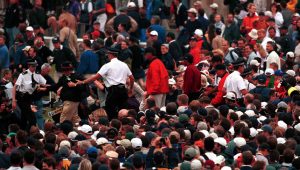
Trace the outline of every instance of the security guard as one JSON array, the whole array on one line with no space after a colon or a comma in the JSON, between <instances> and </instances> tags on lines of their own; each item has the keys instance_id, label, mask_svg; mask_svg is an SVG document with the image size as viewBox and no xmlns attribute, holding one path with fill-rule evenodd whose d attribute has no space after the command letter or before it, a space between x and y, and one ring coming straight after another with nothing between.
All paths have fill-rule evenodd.
<instances>
[{"instance_id":1,"label":"security guard","mask_svg":"<svg viewBox=\"0 0 300 170\"><path fill-rule=\"evenodd\" d=\"M108 92L105 105L105 108L109 116L109 119L112 119L117 118L117 114L119 110L127 107L127 103L128 95L127 90L125 86L126 81L129 77L130 81L129 89L132 90L133 85L134 81L134 78L128 66L123 62L117 59L117 56L119 51L116 49L112 48L108 48L107 55L108 55L108 59L110 62L102 66L100 70L99 70L97 74L83 81L79 81L78 83L82 83L84 84L95 81L96 80L100 78L103 78L106 87Z\"/></svg>"},{"instance_id":2,"label":"security guard","mask_svg":"<svg viewBox=\"0 0 300 170\"><path fill-rule=\"evenodd\" d=\"M19 76L14 86L12 94L12 108L16 110L17 103L21 110L21 122L20 127L23 129L29 130L29 129L32 125L36 125L36 120L35 115L32 110L32 104L35 92L45 89L46 88L42 88L46 85L46 80L40 74L36 73L37 61L32 59L29 59L27 63L28 65L28 69L19 75Z\"/></svg>"}]
</instances>

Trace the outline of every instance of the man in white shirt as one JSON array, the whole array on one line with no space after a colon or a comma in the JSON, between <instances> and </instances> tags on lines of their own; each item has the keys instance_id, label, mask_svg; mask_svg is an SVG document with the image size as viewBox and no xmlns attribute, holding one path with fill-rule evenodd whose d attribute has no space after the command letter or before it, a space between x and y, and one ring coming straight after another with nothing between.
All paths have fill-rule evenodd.
<instances>
[{"instance_id":1,"label":"man in white shirt","mask_svg":"<svg viewBox=\"0 0 300 170\"><path fill-rule=\"evenodd\" d=\"M132 90L133 85L134 81L134 78L127 64L117 59L118 50L113 48L109 48L107 52L108 56L108 58L110 62L102 66L100 70L99 70L97 74L81 82L80 81L77 83L81 83L85 84L91 82L92 82L98 79L103 78L103 80L108 92L105 105L106 112L108 113L109 117L110 120L116 118L117 118L118 112L120 110L126 108L128 96L126 87L125 86L127 78L131 79L130 80L130 85L129 89Z\"/></svg>"},{"instance_id":2,"label":"man in white shirt","mask_svg":"<svg viewBox=\"0 0 300 170\"><path fill-rule=\"evenodd\" d=\"M260 43L264 50L266 50L266 48L267 42L271 41L273 42L275 41L270 38L266 36L266 31L265 29L261 29L259 30L258 31L258 39L257 39Z\"/></svg>"},{"instance_id":3,"label":"man in white shirt","mask_svg":"<svg viewBox=\"0 0 300 170\"><path fill-rule=\"evenodd\" d=\"M266 51L270 54L267 56L266 65L266 69L270 68L270 64L272 63L276 63L278 66L279 71L281 68L281 64L279 56L276 52L277 46L276 48L276 44L272 41L268 41L270 42L267 42Z\"/></svg>"},{"instance_id":4,"label":"man in white shirt","mask_svg":"<svg viewBox=\"0 0 300 170\"><path fill-rule=\"evenodd\" d=\"M240 105L243 101L243 95L247 94L249 92L246 90L246 86L244 81L242 77L241 78L241 73L245 72L244 71L244 67L245 63L243 58L238 58L233 64L234 70L227 78L224 85L224 90L226 93L232 91L236 93L237 100Z\"/></svg>"},{"instance_id":5,"label":"man in white shirt","mask_svg":"<svg viewBox=\"0 0 300 170\"><path fill-rule=\"evenodd\" d=\"M21 154L18 150L14 150L10 155L10 164L11 166L7 169L10 170L22 170L21 166L22 160L22 156Z\"/></svg>"}]
</instances>

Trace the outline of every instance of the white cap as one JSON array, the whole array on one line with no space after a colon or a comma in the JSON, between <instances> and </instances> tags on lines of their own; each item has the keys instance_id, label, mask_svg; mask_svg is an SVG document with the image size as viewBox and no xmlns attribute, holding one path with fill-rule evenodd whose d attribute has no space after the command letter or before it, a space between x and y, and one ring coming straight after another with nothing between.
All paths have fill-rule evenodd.
<instances>
[{"instance_id":1,"label":"white cap","mask_svg":"<svg viewBox=\"0 0 300 170\"><path fill-rule=\"evenodd\" d=\"M249 37L250 37L255 40L258 38L258 31L255 29L253 29L248 33Z\"/></svg>"},{"instance_id":2,"label":"white cap","mask_svg":"<svg viewBox=\"0 0 300 170\"><path fill-rule=\"evenodd\" d=\"M213 137L211 138L216 139L218 138L218 135L215 133L213 132L209 134L209 137Z\"/></svg>"},{"instance_id":3,"label":"white cap","mask_svg":"<svg viewBox=\"0 0 300 170\"><path fill-rule=\"evenodd\" d=\"M33 28L34 27L29 26L27 28L26 26L26 31L34 31Z\"/></svg>"},{"instance_id":4,"label":"white cap","mask_svg":"<svg viewBox=\"0 0 300 170\"><path fill-rule=\"evenodd\" d=\"M235 139L234 137L234 142L238 148L240 148L245 145L246 145L246 140L244 138L240 137L236 137Z\"/></svg>"},{"instance_id":5,"label":"white cap","mask_svg":"<svg viewBox=\"0 0 300 170\"><path fill-rule=\"evenodd\" d=\"M255 128L251 127L250 130L250 135L253 139L258 133L257 130Z\"/></svg>"},{"instance_id":6,"label":"white cap","mask_svg":"<svg viewBox=\"0 0 300 170\"><path fill-rule=\"evenodd\" d=\"M136 7L136 4L133 2L129 2L127 5L127 7Z\"/></svg>"},{"instance_id":7,"label":"white cap","mask_svg":"<svg viewBox=\"0 0 300 170\"><path fill-rule=\"evenodd\" d=\"M28 50L32 47L30 46L26 46L21 50L26 51L30 51Z\"/></svg>"},{"instance_id":8,"label":"white cap","mask_svg":"<svg viewBox=\"0 0 300 170\"><path fill-rule=\"evenodd\" d=\"M262 124L263 122L264 121L268 118L264 116L260 116L257 120L258 120L258 122Z\"/></svg>"},{"instance_id":9,"label":"white cap","mask_svg":"<svg viewBox=\"0 0 300 170\"><path fill-rule=\"evenodd\" d=\"M293 77L296 75L295 71L293 70L287 70L286 73L287 74Z\"/></svg>"},{"instance_id":10,"label":"white cap","mask_svg":"<svg viewBox=\"0 0 300 170\"><path fill-rule=\"evenodd\" d=\"M278 126L283 128L283 129L287 130L287 125L284 121L280 120L279 122L278 120Z\"/></svg>"},{"instance_id":11,"label":"white cap","mask_svg":"<svg viewBox=\"0 0 300 170\"><path fill-rule=\"evenodd\" d=\"M108 151L104 154L110 158L118 158L118 153L114 151Z\"/></svg>"},{"instance_id":12,"label":"white cap","mask_svg":"<svg viewBox=\"0 0 300 170\"><path fill-rule=\"evenodd\" d=\"M217 137L219 138L214 139L214 142L219 144L225 147L227 146L227 144L226 140L222 137Z\"/></svg>"},{"instance_id":13,"label":"white cap","mask_svg":"<svg viewBox=\"0 0 300 170\"><path fill-rule=\"evenodd\" d=\"M272 14L272 12L270 11L265 11L264 14L265 12L265 16L272 17L273 17Z\"/></svg>"},{"instance_id":14,"label":"white cap","mask_svg":"<svg viewBox=\"0 0 300 170\"><path fill-rule=\"evenodd\" d=\"M231 92L227 92L225 96L222 97L232 100L236 100L236 96L235 93Z\"/></svg>"},{"instance_id":15,"label":"white cap","mask_svg":"<svg viewBox=\"0 0 300 170\"><path fill-rule=\"evenodd\" d=\"M170 78L168 81L168 84L171 85L175 85L176 84L176 80L175 82L174 78Z\"/></svg>"},{"instance_id":16,"label":"white cap","mask_svg":"<svg viewBox=\"0 0 300 170\"><path fill-rule=\"evenodd\" d=\"M266 109L266 106L269 104L266 102L261 102L261 107L262 109Z\"/></svg>"},{"instance_id":17,"label":"white cap","mask_svg":"<svg viewBox=\"0 0 300 170\"><path fill-rule=\"evenodd\" d=\"M225 159L224 156L220 155L216 157L212 160L215 164L221 165L224 161L225 163Z\"/></svg>"},{"instance_id":18,"label":"white cap","mask_svg":"<svg viewBox=\"0 0 300 170\"><path fill-rule=\"evenodd\" d=\"M259 66L260 64L257 60L253 59L255 60L251 60L250 65L252 65Z\"/></svg>"},{"instance_id":19,"label":"white cap","mask_svg":"<svg viewBox=\"0 0 300 170\"><path fill-rule=\"evenodd\" d=\"M87 134L91 134L92 132L92 127L88 125L85 124L83 125L79 127L78 126L78 130L83 132Z\"/></svg>"},{"instance_id":20,"label":"white cap","mask_svg":"<svg viewBox=\"0 0 300 170\"><path fill-rule=\"evenodd\" d=\"M218 8L218 4L216 3L212 3L210 6L210 8L217 9Z\"/></svg>"},{"instance_id":21,"label":"white cap","mask_svg":"<svg viewBox=\"0 0 300 170\"><path fill-rule=\"evenodd\" d=\"M300 123L299 123L295 125L294 128L296 130L299 132L300 132Z\"/></svg>"},{"instance_id":22,"label":"white cap","mask_svg":"<svg viewBox=\"0 0 300 170\"><path fill-rule=\"evenodd\" d=\"M70 131L72 132L69 132L68 137L69 139L74 140L75 138L78 134L78 133L74 131Z\"/></svg>"},{"instance_id":23,"label":"white cap","mask_svg":"<svg viewBox=\"0 0 300 170\"><path fill-rule=\"evenodd\" d=\"M254 111L252 110L246 110L245 113L247 115L250 117L252 117L256 115Z\"/></svg>"},{"instance_id":24,"label":"white cap","mask_svg":"<svg viewBox=\"0 0 300 170\"><path fill-rule=\"evenodd\" d=\"M244 114L242 111L236 111L235 113L237 114L239 118Z\"/></svg>"},{"instance_id":25,"label":"white cap","mask_svg":"<svg viewBox=\"0 0 300 170\"><path fill-rule=\"evenodd\" d=\"M44 137L45 136L45 132L43 130L39 130L39 133Z\"/></svg>"},{"instance_id":26,"label":"white cap","mask_svg":"<svg viewBox=\"0 0 300 170\"><path fill-rule=\"evenodd\" d=\"M202 164L200 160L196 159L195 159L191 161L191 170L198 170L202 168Z\"/></svg>"},{"instance_id":27,"label":"white cap","mask_svg":"<svg viewBox=\"0 0 300 170\"><path fill-rule=\"evenodd\" d=\"M136 148L141 148L142 146L142 140L139 138L133 138L132 140L131 138L131 143L133 148L135 149Z\"/></svg>"},{"instance_id":28,"label":"white cap","mask_svg":"<svg viewBox=\"0 0 300 170\"><path fill-rule=\"evenodd\" d=\"M203 37L203 31L200 29L196 29L194 33L196 35L200 37Z\"/></svg>"},{"instance_id":29,"label":"white cap","mask_svg":"<svg viewBox=\"0 0 300 170\"><path fill-rule=\"evenodd\" d=\"M286 143L286 139L281 137L277 138L277 143L280 144L285 144Z\"/></svg>"},{"instance_id":30,"label":"white cap","mask_svg":"<svg viewBox=\"0 0 300 170\"><path fill-rule=\"evenodd\" d=\"M158 36L158 32L154 30L150 32L150 35L154 36Z\"/></svg>"},{"instance_id":31,"label":"white cap","mask_svg":"<svg viewBox=\"0 0 300 170\"><path fill-rule=\"evenodd\" d=\"M201 130L200 132L204 134L205 138L209 137L209 132L206 130Z\"/></svg>"},{"instance_id":32,"label":"white cap","mask_svg":"<svg viewBox=\"0 0 300 170\"><path fill-rule=\"evenodd\" d=\"M186 12L197 14L198 13L196 9L195 8L191 8Z\"/></svg>"},{"instance_id":33,"label":"white cap","mask_svg":"<svg viewBox=\"0 0 300 170\"><path fill-rule=\"evenodd\" d=\"M290 52L292 51L288 52L287 51L286 56L292 57L290 58L294 58L295 57L294 52Z\"/></svg>"},{"instance_id":34,"label":"white cap","mask_svg":"<svg viewBox=\"0 0 300 170\"><path fill-rule=\"evenodd\" d=\"M222 170L232 170L232 168L228 166L225 166L220 169Z\"/></svg>"},{"instance_id":35,"label":"white cap","mask_svg":"<svg viewBox=\"0 0 300 170\"><path fill-rule=\"evenodd\" d=\"M101 145L111 143L106 139L107 138L101 137L97 139L96 142L97 145Z\"/></svg>"},{"instance_id":36,"label":"white cap","mask_svg":"<svg viewBox=\"0 0 300 170\"><path fill-rule=\"evenodd\" d=\"M122 146L126 148L129 148L131 145L132 147L132 145L129 139L123 139L121 140L117 140L116 142L117 144Z\"/></svg>"},{"instance_id":37,"label":"white cap","mask_svg":"<svg viewBox=\"0 0 300 170\"><path fill-rule=\"evenodd\" d=\"M71 144L68 140L64 140L60 142L59 147L60 148L64 146L69 147L67 148L71 148Z\"/></svg>"},{"instance_id":38,"label":"white cap","mask_svg":"<svg viewBox=\"0 0 300 170\"><path fill-rule=\"evenodd\" d=\"M269 68L265 70L265 74L268 74L273 75L274 74L274 70L270 68Z\"/></svg>"},{"instance_id":39,"label":"white cap","mask_svg":"<svg viewBox=\"0 0 300 170\"><path fill-rule=\"evenodd\" d=\"M299 17L300 15L298 13L294 13L293 16Z\"/></svg>"}]
</instances>

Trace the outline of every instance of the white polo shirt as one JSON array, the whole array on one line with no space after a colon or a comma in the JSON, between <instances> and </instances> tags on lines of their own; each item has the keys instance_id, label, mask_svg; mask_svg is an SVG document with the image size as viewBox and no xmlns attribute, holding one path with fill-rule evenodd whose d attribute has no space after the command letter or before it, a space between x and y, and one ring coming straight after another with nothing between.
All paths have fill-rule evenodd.
<instances>
[{"instance_id":1,"label":"white polo shirt","mask_svg":"<svg viewBox=\"0 0 300 170\"><path fill-rule=\"evenodd\" d=\"M226 79L224 86L226 89L226 93L232 91L236 93L237 95L237 99L243 98L242 97L242 95L241 90L246 89L246 87L245 83L243 79L240 75L240 72L236 71L233 72L229 75L228 76Z\"/></svg>"},{"instance_id":2,"label":"white polo shirt","mask_svg":"<svg viewBox=\"0 0 300 170\"><path fill-rule=\"evenodd\" d=\"M28 69L26 71L20 74L15 84L19 87L18 88L17 90L20 92L32 94L34 92L35 88L32 87L32 79L31 75L33 74L34 80L38 83L36 84L41 84L45 85L46 84L46 80L45 79L41 74L33 73Z\"/></svg>"},{"instance_id":3,"label":"white polo shirt","mask_svg":"<svg viewBox=\"0 0 300 170\"><path fill-rule=\"evenodd\" d=\"M110 62L102 66L98 73L99 74L103 77L106 88L114 85L123 84L125 85L126 83L127 78L132 75L132 74L129 68L125 63L121 61L116 58L113 58Z\"/></svg>"}]
</instances>

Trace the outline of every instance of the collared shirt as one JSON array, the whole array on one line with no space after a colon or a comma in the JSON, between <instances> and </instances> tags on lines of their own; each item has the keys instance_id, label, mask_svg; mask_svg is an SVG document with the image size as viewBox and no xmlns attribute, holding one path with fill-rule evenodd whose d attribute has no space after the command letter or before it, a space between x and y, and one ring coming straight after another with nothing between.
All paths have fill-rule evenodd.
<instances>
[{"instance_id":1,"label":"collared shirt","mask_svg":"<svg viewBox=\"0 0 300 170\"><path fill-rule=\"evenodd\" d=\"M240 72L236 71L235 71L231 73L227 78L225 82L224 87L226 88L226 92L228 92L232 91L236 93L237 97L237 99L243 98L242 97L241 89L242 90L246 89L246 87L245 83L243 79L240 75Z\"/></svg>"},{"instance_id":2,"label":"collared shirt","mask_svg":"<svg viewBox=\"0 0 300 170\"><path fill-rule=\"evenodd\" d=\"M19 87L18 88L17 90L20 92L32 94L34 91L36 87L32 87L32 74L33 74L33 77L37 84L41 84L45 85L46 84L46 80L45 79L42 75L35 73L33 73L28 69L26 71L20 74L15 84Z\"/></svg>"},{"instance_id":3,"label":"collared shirt","mask_svg":"<svg viewBox=\"0 0 300 170\"><path fill-rule=\"evenodd\" d=\"M27 165L23 167L22 170L38 170L38 168L37 168L33 165Z\"/></svg>"},{"instance_id":4,"label":"collared shirt","mask_svg":"<svg viewBox=\"0 0 300 170\"><path fill-rule=\"evenodd\" d=\"M124 84L125 84L128 77L132 75L132 74L128 66L123 62L122 62L116 58L113 58L110 62L102 66L98 73L99 74L104 78L104 82L107 88L113 85Z\"/></svg>"}]
</instances>

